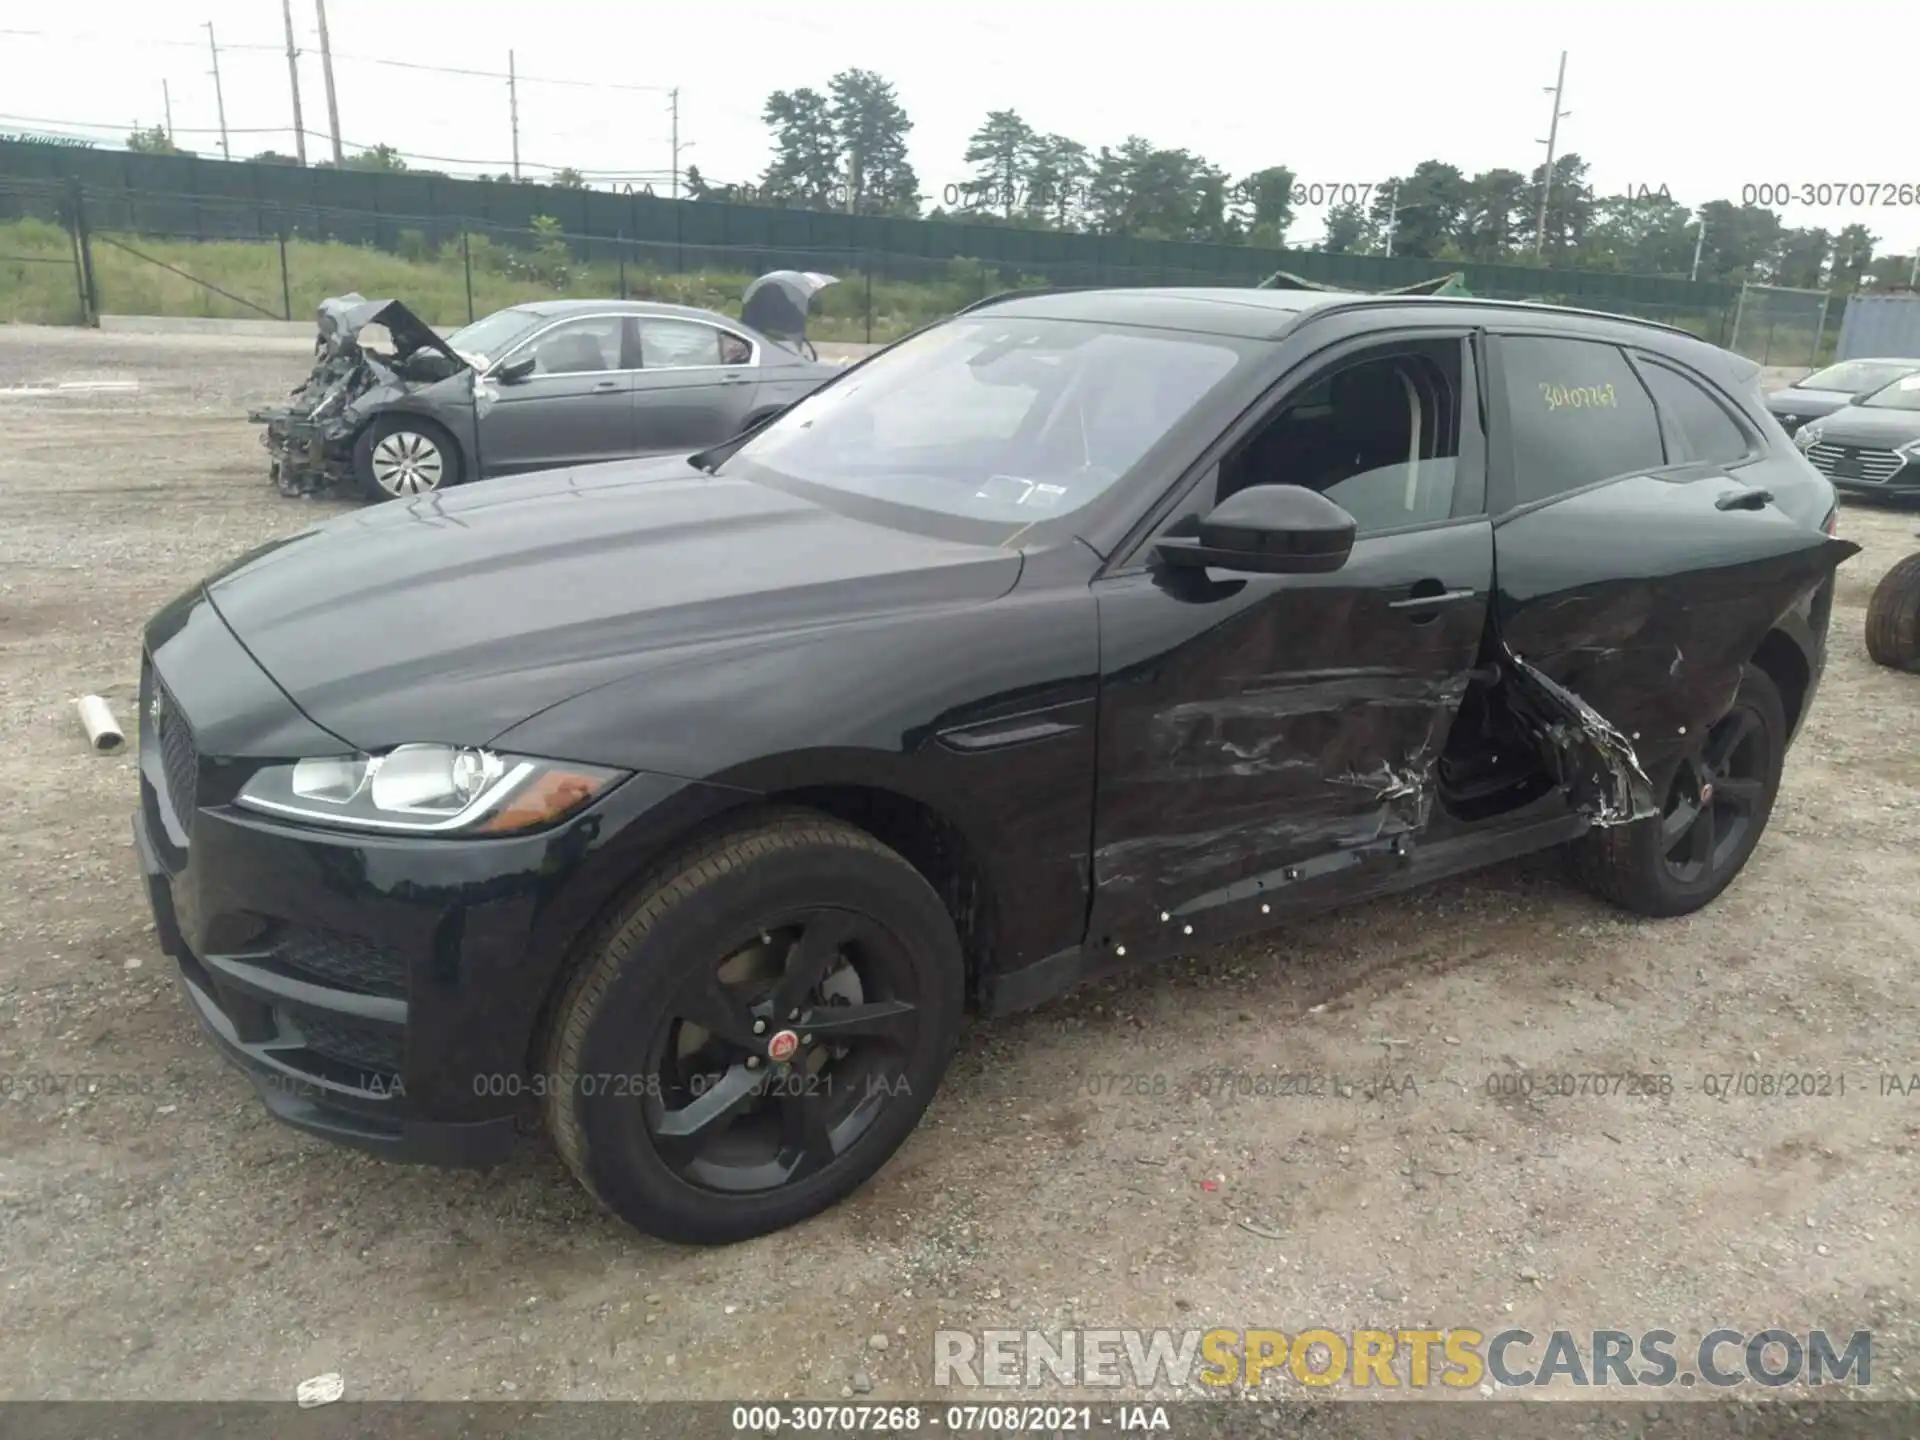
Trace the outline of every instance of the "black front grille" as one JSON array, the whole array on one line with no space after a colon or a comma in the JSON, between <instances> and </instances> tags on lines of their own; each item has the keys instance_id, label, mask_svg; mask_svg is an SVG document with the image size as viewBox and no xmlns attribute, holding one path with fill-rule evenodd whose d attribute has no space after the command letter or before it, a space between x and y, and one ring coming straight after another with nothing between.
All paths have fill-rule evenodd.
<instances>
[{"instance_id":1,"label":"black front grille","mask_svg":"<svg viewBox=\"0 0 1920 1440\"><path fill-rule=\"evenodd\" d=\"M154 678L154 694L161 707L158 732L169 803L182 829L189 830L196 805L199 761L192 727L169 690L156 674Z\"/></svg>"},{"instance_id":2,"label":"black front grille","mask_svg":"<svg viewBox=\"0 0 1920 1440\"><path fill-rule=\"evenodd\" d=\"M308 1049L333 1061L382 1075L398 1076L402 1071L404 1040L400 1034L386 1028L302 1012L296 1020Z\"/></svg>"},{"instance_id":3,"label":"black front grille","mask_svg":"<svg viewBox=\"0 0 1920 1440\"><path fill-rule=\"evenodd\" d=\"M405 960L391 951L364 939L314 927L290 926L275 945L274 953L281 962L320 981L369 995L404 998L407 989Z\"/></svg>"}]
</instances>

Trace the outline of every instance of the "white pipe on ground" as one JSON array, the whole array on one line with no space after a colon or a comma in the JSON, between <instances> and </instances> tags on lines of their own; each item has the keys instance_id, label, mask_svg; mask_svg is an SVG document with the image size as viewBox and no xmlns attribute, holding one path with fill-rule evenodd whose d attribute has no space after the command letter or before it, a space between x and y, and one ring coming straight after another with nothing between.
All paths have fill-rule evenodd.
<instances>
[{"instance_id":1,"label":"white pipe on ground","mask_svg":"<svg viewBox=\"0 0 1920 1440\"><path fill-rule=\"evenodd\" d=\"M76 703L90 742L98 751L110 751L120 746L125 738L104 699L95 695L80 697Z\"/></svg>"}]
</instances>

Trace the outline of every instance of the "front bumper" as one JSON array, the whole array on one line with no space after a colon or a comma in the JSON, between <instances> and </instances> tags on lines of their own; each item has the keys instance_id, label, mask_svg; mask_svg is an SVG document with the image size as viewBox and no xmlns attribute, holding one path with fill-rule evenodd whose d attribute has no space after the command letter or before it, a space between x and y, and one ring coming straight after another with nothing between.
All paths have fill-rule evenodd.
<instances>
[{"instance_id":1,"label":"front bumper","mask_svg":"<svg viewBox=\"0 0 1920 1440\"><path fill-rule=\"evenodd\" d=\"M522 1117L511 1114L475 1121L439 1122L410 1118L404 1111L405 1079L382 1063L368 1071L364 1054L349 1082L339 1080L338 1058L312 1046L362 1043L371 1029L374 1045L389 1044L396 1059L404 1052L405 1006L369 1026L365 1002L352 994L327 994L322 987L275 986L275 975L236 967L223 957L210 966L188 948L173 901L173 881L158 858L144 809L134 819L135 838L161 949L178 964L183 989L204 1029L224 1057L245 1074L274 1118L311 1134L392 1160L454 1166L485 1166L506 1159L520 1144ZM318 1022L320 1041L307 1038Z\"/></svg>"},{"instance_id":2,"label":"front bumper","mask_svg":"<svg viewBox=\"0 0 1920 1440\"><path fill-rule=\"evenodd\" d=\"M481 840L366 835L271 820L231 804L242 782L262 763L351 749L303 716L255 663L202 596L184 596L151 624L142 675L136 844L160 946L177 964L187 999L219 1050L251 1079L274 1116L304 1130L390 1159L475 1166L505 1158L537 1115L539 1087L529 1073L543 1013L574 944L640 867L683 830L742 798L741 793L650 775L634 776L562 827L525 837Z\"/></svg>"},{"instance_id":3,"label":"front bumper","mask_svg":"<svg viewBox=\"0 0 1920 1440\"><path fill-rule=\"evenodd\" d=\"M1822 440L1803 451L1809 461L1839 491L1852 495L1920 496L1920 462L1888 450L1856 446Z\"/></svg>"},{"instance_id":4,"label":"front bumper","mask_svg":"<svg viewBox=\"0 0 1920 1440\"><path fill-rule=\"evenodd\" d=\"M346 482L353 478L352 436L326 424L283 413L256 410L249 418L263 425L260 441L269 453L271 477L284 488L313 488Z\"/></svg>"}]
</instances>

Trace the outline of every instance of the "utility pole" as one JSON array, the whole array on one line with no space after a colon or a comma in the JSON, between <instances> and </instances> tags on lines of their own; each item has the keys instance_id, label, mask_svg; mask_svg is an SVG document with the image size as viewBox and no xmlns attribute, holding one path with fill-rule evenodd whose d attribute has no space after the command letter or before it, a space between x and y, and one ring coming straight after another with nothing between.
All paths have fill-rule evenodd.
<instances>
[{"instance_id":1,"label":"utility pole","mask_svg":"<svg viewBox=\"0 0 1920 1440\"><path fill-rule=\"evenodd\" d=\"M1543 253L1548 203L1552 180L1552 171L1556 150L1558 121L1571 113L1560 109L1563 94L1567 52L1563 50L1560 57L1557 81L1551 92L1554 97L1549 136L1542 142L1546 147L1546 158L1543 174L1536 237L1536 259Z\"/></svg>"},{"instance_id":2,"label":"utility pole","mask_svg":"<svg viewBox=\"0 0 1920 1440\"><path fill-rule=\"evenodd\" d=\"M679 198L680 157L678 88L670 89L671 139L671 181L670 196L675 199Z\"/></svg>"},{"instance_id":3,"label":"utility pole","mask_svg":"<svg viewBox=\"0 0 1920 1440\"><path fill-rule=\"evenodd\" d=\"M163 106L165 118L166 132L169 142L173 137L173 126L172 122L169 84L163 77Z\"/></svg>"},{"instance_id":4,"label":"utility pole","mask_svg":"<svg viewBox=\"0 0 1920 1440\"><path fill-rule=\"evenodd\" d=\"M1705 224L1703 215L1696 218L1697 233L1696 244L1689 279L1693 281L1697 281L1704 243Z\"/></svg>"},{"instance_id":5,"label":"utility pole","mask_svg":"<svg viewBox=\"0 0 1920 1440\"><path fill-rule=\"evenodd\" d=\"M315 0L318 34L323 65L323 75L331 135L333 162L336 167L343 166L344 160L330 45L325 10L325 0Z\"/></svg>"},{"instance_id":6,"label":"utility pole","mask_svg":"<svg viewBox=\"0 0 1920 1440\"><path fill-rule=\"evenodd\" d=\"M850 149L849 158L849 178L846 211L850 214L857 213L858 205L862 183L861 160L858 142L856 140Z\"/></svg>"},{"instance_id":7,"label":"utility pole","mask_svg":"<svg viewBox=\"0 0 1920 1440\"><path fill-rule=\"evenodd\" d=\"M297 157L300 165L305 166L307 162L304 128L300 95L295 34L290 0L282 0L287 47Z\"/></svg>"},{"instance_id":8,"label":"utility pole","mask_svg":"<svg viewBox=\"0 0 1920 1440\"><path fill-rule=\"evenodd\" d=\"M1385 242L1385 258L1392 258L1394 235L1397 223L1399 182L1397 177L1390 193Z\"/></svg>"},{"instance_id":9,"label":"utility pole","mask_svg":"<svg viewBox=\"0 0 1920 1440\"><path fill-rule=\"evenodd\" d=\"M517 105L517 83L514 52L510 48L508 79L512 152L512 174L516 183L521 177L519 150L519 135Z\"/></svg>"},{"instance_id":10,"label":"utility pole","mask_svg":"<svg viewBox=\"0 0 1920 1440\"><path fill-rule=\"evenodd\" d=\"M208 31L210 51L212 59L212 76L214 81L223 155L226 160L231 160L218 59L218 52L212 22L205 22L205 27ZM169 135L171 139L171 127L169 123Z\"/></svg>"}]
</instances>

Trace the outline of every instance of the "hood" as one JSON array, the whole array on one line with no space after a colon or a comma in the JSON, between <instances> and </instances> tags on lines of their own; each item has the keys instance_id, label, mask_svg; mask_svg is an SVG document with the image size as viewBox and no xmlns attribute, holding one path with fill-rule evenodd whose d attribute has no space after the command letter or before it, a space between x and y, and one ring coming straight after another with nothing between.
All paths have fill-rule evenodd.
<instances>
[{"instance_id":1,"label":"hood","mask_svg":"<svg viewBox=\"0 0 1920 1440\"><path fill-rule=\"evenodd\" d=\"M395 299L370 299L351 293L321 301L316 310L318 336L317 350L339 354L358 351L358 336L367 326L378 324L387 330L395 345L394 358L401 362L419 350L432 350L463 366L467 363L441 339L437 332Z\"/></svg>"},{"instance_id":2,"label":"hood","mask_svg":"<svg viewBox=\"0 0 1920 1440\"><path fill-rule=\"evenodd\" d=\"M1856 406L1849 405L1835 410L1819 420L1819 437L1822 442L1880 448L1895 448L1920 438L1920 411Z\"/></svg>"},{"instance_id":3,"label":"hood","mask_svg":"<svg viewBox=\"0 0 1920 1440\"><path fill-rule=\"evenodd\" d=\"M353 747L368 749L411 741L480 745L549 706L633 673L658 651L756 640L920 608L978 604L1007 593L1021 569L1019 553L882 528L745 480L705 475L676 457L561 470L479 483L342 515L251 553L206 582L210 600L244 646L309 717Z\"/></svg>"},{"instance_id":4,"label":"hood","mask_svg":"<svg viewBox=\"0 0 1920 1440\"><path fill-rule=\"evenodd\" d=\"M1792 385L1766 395L1766 407L1775 415L1793 416L1804 419L1828 414L1848 404L1852 397L1847 391L1811 390Z\"/></svg>"}]
</instances>

